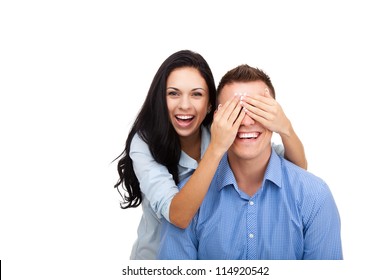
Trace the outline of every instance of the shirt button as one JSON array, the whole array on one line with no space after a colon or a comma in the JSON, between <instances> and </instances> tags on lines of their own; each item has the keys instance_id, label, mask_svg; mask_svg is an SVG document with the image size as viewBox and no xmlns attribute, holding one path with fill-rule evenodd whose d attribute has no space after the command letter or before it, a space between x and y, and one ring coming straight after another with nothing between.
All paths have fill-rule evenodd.
<instances>
[{"instance_id":1,"label":"shirt button","mask_svg":"<svg viewBox=\"0 0 390 280\"><path fill-rule=\"evenodd\" d=\"M251 201L249 203L251 206L255 204L253 203L255 202Z\"/></svg>"},{"instance_id":2,"label":"shirt button","mask_svg":"<svg viewBox=\"0 0 390 280\"><path fill-rule=\"evenodd\" d=\"M255 235L251 233L250 235L249 233L249 238L253 238L254 236Z\"/></svg>"}]
</instances>

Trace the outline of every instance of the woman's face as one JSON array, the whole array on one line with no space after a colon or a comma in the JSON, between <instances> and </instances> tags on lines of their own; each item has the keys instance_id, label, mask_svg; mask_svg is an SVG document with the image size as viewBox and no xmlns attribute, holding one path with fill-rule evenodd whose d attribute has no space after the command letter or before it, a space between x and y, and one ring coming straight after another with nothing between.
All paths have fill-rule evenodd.
<instances>
[{"instance_id":1,"label":"woman's face","mask_svg":"<svg viewBox=\"0 0 390 280\"><path fill-rule=\"evenodd\" d=\"M206 82L197 69L190 67L186 67L173 70L168 77L167 81L166 96L167 104L170 120L180 138L190 137L198 134L200 126L206 116L209 107L211 107L209 101L209 92Z\"/></svg>"}]
</instances>

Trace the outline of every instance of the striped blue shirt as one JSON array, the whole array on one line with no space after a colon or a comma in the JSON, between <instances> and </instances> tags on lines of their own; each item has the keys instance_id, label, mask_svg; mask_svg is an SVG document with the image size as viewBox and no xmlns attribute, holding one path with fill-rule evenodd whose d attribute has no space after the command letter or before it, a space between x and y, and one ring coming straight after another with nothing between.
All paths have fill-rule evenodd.
<instances>
[{"instance_id":1,"label":"striped blue shirt","mask_svg":"<svg viewBox=\"0 0 390 280\"><path fill-rule=\"evenodd\" d=\"M182 230L167 222L163 222L160 247L158 255L158 259L265 259L269 260L322 259L343 259L340 232L340 219L337 207L329 188L323 180L300 168L279 156L273 150L266 171L262 187L251 197L240 190L228 162L226 153L221 161L207 194L197 214L187 229Z\"/></svg>"}]
</instances>

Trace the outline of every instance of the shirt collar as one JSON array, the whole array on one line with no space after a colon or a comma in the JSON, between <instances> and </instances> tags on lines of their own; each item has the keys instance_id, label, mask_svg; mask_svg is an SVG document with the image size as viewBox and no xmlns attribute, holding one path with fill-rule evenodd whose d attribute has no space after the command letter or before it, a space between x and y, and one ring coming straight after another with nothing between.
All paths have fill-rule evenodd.
<instances>
[{"instance_id":1,"label":"shirt collar","mask_svg":"<svg viewBox=\"0 0 390 280\"><path fill-rule=\"evenodd\" d=\"M225 153L220 162L216 175L216 181L218 190L220 190L225 187L231 185L232 185L236 188L237 188L237 184L233 173L230 167L228 160L227 153Z\"/></svg>"},{"instance_id":2,"label":"shirt collar","mask_svg":"<svg viewBox=\"0 0 390 280\"><path fill-rule=\"evenodd\" d=\"M221 161L217 170L216 179L218 190L220 190L225 187L231 185L238 189L238 186L232 170L231 169L228 160L227 154L226 152ZM268 164L266 170L263 183L263 187L265 181L271 181L277 186L281 188L282 186L282 179L281 160L280 156L275 152L272 147L270 159Z\"/></svg>"},{"instance_id":3,"label":"shirt collar","mask_svg":"<svg viewBox=\"0 0 390 280\"><path fill-rule=\"evenodd\" d=\"M281 188L282 186L282 170L281 166L282 164L282 160L281 156L278 155L274 149L273 147L272 150L269 162L265 173L264 180L264 181L267 180L272 182L277 186Z\"/></svg>"},{"instance_id":4,"label":"shirt collar","mask_svg":"<svg viewBox=\"0 0 390 280\"><path fill-rule=\"evenodd\" d=\"M204 154L206 151L209 145L211 138L210 132L208 128L207 128L202 125L201 128L201 158L203 158Z\"/></svg>"}]
</instances>

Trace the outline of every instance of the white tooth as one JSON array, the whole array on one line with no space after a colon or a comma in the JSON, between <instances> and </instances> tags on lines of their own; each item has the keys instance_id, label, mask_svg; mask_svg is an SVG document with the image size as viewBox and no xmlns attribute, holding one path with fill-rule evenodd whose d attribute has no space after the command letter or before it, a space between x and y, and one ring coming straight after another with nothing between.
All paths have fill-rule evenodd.
<instances>
[{"instance_id":1,"label":"white tooth","mask_svg":"<svg viewBox=\"0 0 390 280\"><path fill-rule=\"evenodd\" d=\"M239 136L239 138L255 138L259 135L256 133L240 133Z\"/></svg>"},{"instance_id":2,"label":"white tooth","mask_svg":"<svg viewBox=\"0 0 390 280\"><path fill-rule=\"evenodd\" d=\"M193 117L191 116L177 116L177 118L185 120L187 119L191 119Z\"/></svg>"}]
</instances>

